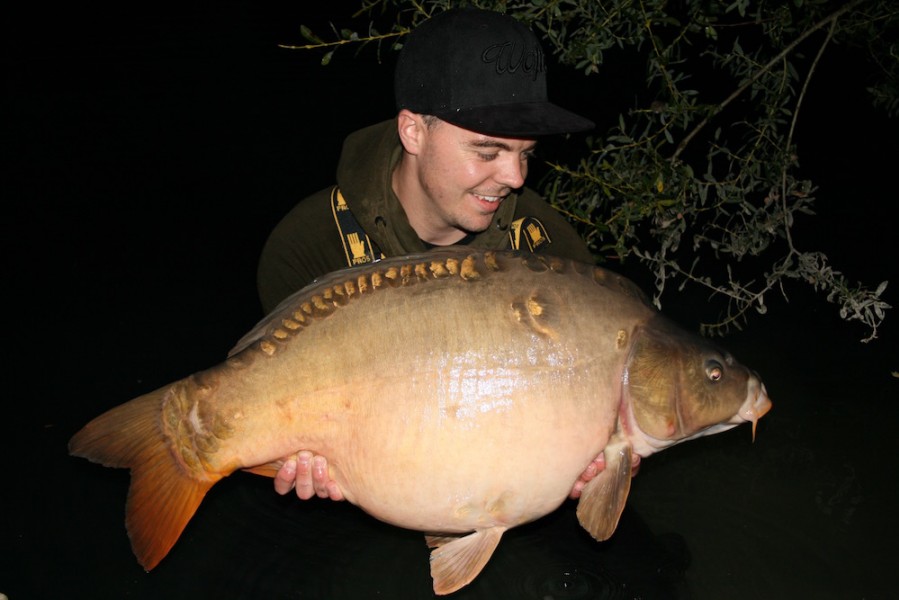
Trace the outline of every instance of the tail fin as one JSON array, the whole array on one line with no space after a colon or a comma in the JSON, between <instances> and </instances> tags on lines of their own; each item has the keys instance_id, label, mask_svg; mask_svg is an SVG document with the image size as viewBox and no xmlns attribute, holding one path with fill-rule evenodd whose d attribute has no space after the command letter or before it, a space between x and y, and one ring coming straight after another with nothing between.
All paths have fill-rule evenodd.
<instances>
[{"instance_id":1,"label":"tail fin","mask_svg":"<svg viewBox=\"0 0 899 600\"><path fill-rule=\"evenodd\" d=\"M93 420L72 437L69 443L69 453L109 467L131 468L131 481L126 508L126 526L134 553L142 566L148 571L154 568L168 553L195 512L206 493L221 477L211 473L199 480L196 473L190 472L170 448L162 428L161 417L163 400L180 384L175 383L137 398L110 410Z\"/></svg>"}]
</instances>

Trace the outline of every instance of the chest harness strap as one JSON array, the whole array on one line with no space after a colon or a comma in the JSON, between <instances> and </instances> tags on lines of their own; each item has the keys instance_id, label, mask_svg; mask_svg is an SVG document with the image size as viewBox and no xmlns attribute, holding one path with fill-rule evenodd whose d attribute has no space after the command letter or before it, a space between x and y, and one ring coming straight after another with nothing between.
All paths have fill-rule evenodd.
<instances>
[{"instance_id":1,"label":"chest harness strap","mask_svg":"<svg viewBox=\"0 0 899 600\"><path fill-rule=\"evenodd\" d=\"M375 262L385 257L376 244L372 242L352 213L338 187L334 186L331 195L331 206L336 225L340 234L348 266L355 266Z\"/></svg>"}]
</instances>

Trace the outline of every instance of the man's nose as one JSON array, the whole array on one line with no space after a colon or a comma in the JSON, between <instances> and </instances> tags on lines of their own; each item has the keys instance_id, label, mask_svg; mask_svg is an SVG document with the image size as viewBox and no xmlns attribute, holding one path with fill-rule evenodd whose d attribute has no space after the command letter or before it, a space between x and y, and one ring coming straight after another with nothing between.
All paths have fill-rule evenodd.
<instances>
[{"instance_id":1,"label":"man's nose","mask_svg":"<svg viewBox=\"0 0 899 600\"><path fill-rule=\"evenodd\" d=\"M509 153L509 156L503 157L501 162L499 171L496 178L499 183L512 189L516 189L523 186L527 173L527 162L520 159L515 153Z\"/></svg>"}]
</instances>

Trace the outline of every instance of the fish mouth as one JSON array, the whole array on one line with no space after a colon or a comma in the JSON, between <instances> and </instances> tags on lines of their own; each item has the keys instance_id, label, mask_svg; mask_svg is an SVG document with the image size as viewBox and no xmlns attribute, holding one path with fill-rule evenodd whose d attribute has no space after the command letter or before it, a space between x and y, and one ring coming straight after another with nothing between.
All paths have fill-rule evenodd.
<instances>
[{"instance_id":1,"label":"fish mouth","mask_svg":"<svg viewBox=\"0 0 899 600\"><path fill-rule=\"evenodd\" d=\"M764 384L759 381L757 377L751 377L748 384L748 389L747 398L736 414L729 422L735 424L740 424L744 422L752 422L752 439L755 440L757 426L758 420L771 410L773 405L768 396Z\"/></svg>"}]
</instances>

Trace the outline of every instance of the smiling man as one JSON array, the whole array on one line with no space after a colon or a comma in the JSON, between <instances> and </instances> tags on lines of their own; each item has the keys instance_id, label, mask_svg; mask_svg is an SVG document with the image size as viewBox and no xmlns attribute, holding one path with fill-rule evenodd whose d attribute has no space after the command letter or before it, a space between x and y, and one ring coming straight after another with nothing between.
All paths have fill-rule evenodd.
<instances>
[{"instance_id":1,"label":"smiling man","mask_svg":"<svg viewBox=\"0 0 899 600\"><path fill-rule=\"evenodd\" d=\"M546 85L546 62L537 38L527 27L503 13L473 9L452 9L425 21L409 35L398 58L395 76L396 117L354 133L345 140L337 171L336 184L301 201L274 229L264 247L258 268L258 290L265 313L272 311L282 300L324 274L341 268L369 263L383 257L422 252L437 246L460 244L482 249L516 248L593 262L591 253L571 225L536 193L524 186L529 164L539 137L593 129L593 123L548 101ZM295 487L299 498L317 496L341 499L340 490L327 477L327 460L305 451L285 462L274 483L282 495ZM572 498L603 465L599 457L572 489Z\"/></svg>"}]
</instances>

